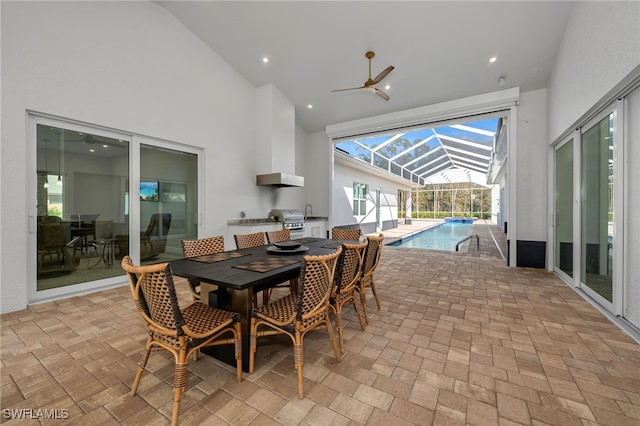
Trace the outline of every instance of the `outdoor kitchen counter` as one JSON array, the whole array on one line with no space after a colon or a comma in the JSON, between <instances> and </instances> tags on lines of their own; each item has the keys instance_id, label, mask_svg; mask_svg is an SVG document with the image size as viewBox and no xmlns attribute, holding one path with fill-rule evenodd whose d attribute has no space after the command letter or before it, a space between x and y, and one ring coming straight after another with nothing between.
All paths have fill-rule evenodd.
<instances>
[{"instance_id":1,"label":"outdoor kitchen counter","mask_svg":"<svg viewBox=\"0 0 640 426\"><path fill-rule=\"evenodd\" d=\"M308 222L313 221L328 221L328 217L314 216L306 216L304 220Z\"/></svg>"},{"instance_id":2,"label":"outdoor kitchen counter","mask_svg":"<svg viewBox=\"0 0 640 426\"><path fill-rule=\"evenodd\" d=\"M228 225L252 226L259 225L267 225L281 223L274 219L264 218L257 218L253 219L232 219L228 220Z\"/></svg>"}]
</instances>

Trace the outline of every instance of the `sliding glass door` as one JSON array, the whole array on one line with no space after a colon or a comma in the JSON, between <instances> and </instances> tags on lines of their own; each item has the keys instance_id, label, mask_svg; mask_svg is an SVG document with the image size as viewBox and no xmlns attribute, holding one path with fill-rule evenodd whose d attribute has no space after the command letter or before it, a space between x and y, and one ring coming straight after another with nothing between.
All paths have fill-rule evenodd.
<instances>
[{"instance_id":1,"label":"sliding glass door","mask_svg":"<svg viewBox=\"0 0 640 426\"><path fill-rule=\"evenodd\" d=\"M569 276L573 276L573 226L574 222L573 203L573 138L556 149L555 158L555 180L556 184L555 193L555 215L554 219L555 243L555 257L554 264L556 269L564 272Z\"/></svg>"},{"instance_id":2,"label":"sliding glass door","mask_svg":"<svg viewBox=\"0 0 640 426\"><path fill-rule=\"evenodd\" d=\"M35 301L121 282L123 274L119 264L123 256L129 254L135 262L152 263L182 257L180 240L197 238L198 196L198 151L165 142L49 118L32 116L30 121L35 147L34 193L33 213L30 218L30 228L33 265L29 281L36 284L30 290L30 300Z\"/></svg>"},{"instance_id":3,"label":"sliding glass door","mask_svg":"<svg viewBox=\"0 0 640 426\"><path fill-rule=\"evenodd\" d=\"M624 194L626 199L625 218L625 224L626 228L624 245L625 249L625 267L623 293L624 298L622 316L640 330L640 188L640 88L636 88L633 92L628 95L624 101L625 115L625 140L630 142L625 146L624 159L634 166L626 169Z\"/></svg>"},{"instance_id":4,"label":"sliding glass door","mask_svg":"<svg viewBox=\"0 0 640 426\"><path fill-rule=\"evenodd\" d=\"M613 302L614 213L614 167L614 153L613 112L607 112L604 117L600 117L585 126L582 134L581 155L581 283L599 298L609 303Z\"/></svg>"},{"instance_id":5,"label":"sliding glass door","mask_svg":"<svg viewBox=\"0 0 640 426\"><path fill-rule=\"evenodd\" d=\"M36 201L36 272L38 292L85 282L110 278L121 274L119 266L115 264L115 254L113 240L117 234L128 233L128 226L124 212L124 185L129 179L129 151L130 143L124 135L117 137L108 132L90 131L62 123L36 124L36 146L37 166Z\"/></svg>"},{"instance_id":6,"label":"sliding glass door","mask_svg":"<svg viewBox=\"0 0 640 426\"><path fill-rule=\"evenodd\" d=\"M140 258L142 263L156 263L159 259L168 260L182 256L181 239L197 239L197 154L143 144L140 148L140 202L139 219L141 232L140 247Z\"/></svg>"}]
</instances>

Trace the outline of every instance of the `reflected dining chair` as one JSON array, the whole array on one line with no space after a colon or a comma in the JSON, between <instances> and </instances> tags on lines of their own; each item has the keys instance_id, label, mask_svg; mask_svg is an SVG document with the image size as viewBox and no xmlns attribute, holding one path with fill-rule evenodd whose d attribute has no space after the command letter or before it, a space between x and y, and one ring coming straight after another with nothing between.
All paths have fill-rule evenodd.
<instances>
[{"instance_id":1,"label":"reflected dining chair","mask_svg":"<svg viewBox=\"0 0 640 426\"><path fill-rule=\"evenodd\" d=\"M315 256L309 255L303 257L297 294L290 294L261 307L252 310L252 314L250 330L250 357L249 372L254 373L258 337L286 334L292 341L294 352L294 364L297 371L298 381L298 395L301 400L304 396L304 384L303 377L304 357L303 342L305 334L320 327L326 327L337 361L341 362L341 354L336 344L329 316L329 302L337 258L343 250L340 246L336 252L325 255ZM261 326L267 329L260 331Z\"/></svg>"},{"instance_id":2,"label":"reflected dining chair","mask_svg":"<svg viewBox=\"0 0 640 426\"><path fill-rule=\"evenodd\" d=\"M332 239L345 240L360 240L361 232L360 228L346 229L341 228L333 227L331 231Z\"/></svg>"},{"instance_id":3,"label":"reflected dining chair","mask_svg":"<svg viewBox=\"0 0 640 426\"><path fill-rule=\"evenodd\" d=\"M265 244L265 234L262 232L256 232L258 233L242 234L234 234L234 239L238 250L248 248L257 247L261 246ZM268 289L263 292L263 304L266 304L268 301L269 293ZM253 306L255 307L258 305L256 292L254 292L253 297Z\"/></svg>"},{"instance_id":4,"label":"reflected dining chair","mask_svg":"<svg viewBox=\"0 0 640 426\"><path fill-rule=\"evenodd\" d=\"M379 234L379 236L367 236L368 245L364 253L361 276L356 286L356 290L359 294L365 317L365 320L367 324L369 323L367 310L366 297L366 289L371 288L376 302L377 308L380 309L380 304L378 295L375 287L374 276L375 268L376 270L380 258L382 247L382 243L384 238L383 234Z\"/></svg>"},{"instance_id":5,"label":"reflected dining chair","mask_svg":"<svg viewBox=\"0 0 640 426\"><path fill-rule=\"evenodd\" d=\"M174 395L171 424L177 426L181 396L186 388L188 360L202 347L228 344L235 345L236 371L237 381L242 382L242 351L240 314L210 307L200 302L194 302L181 310L179 306L169 263L162 263L135 267L127 254L122 260L121 265L127 274L132 296L138 311L148 327L148 335L145 347L132 387L131 396L135 396L151 352L165 350L173 354L175 362L173 387Z\"/></svg>"},{"instance_id":6,"label":"reflected dining chair","mask_svg":"<svg viewBox=\"0 0 640 426\"><path fill-rule=\"evenodd\" d=\"M224 251L224 236L215 236L206 238L193 240L182 240L181 242L183 253L185 258L189 258L219 253ZM189 278L188 281L194 301L200 301L200 282Z\"/></svg>"},{"instance_id":7,"label":"reflected dining chair","mask_svg":"<svg viewBox=\"0 0 640 426\"><path fill-rule=\"evenodd\" d=\"M291 241L291 235L289 229L283 229L276 231L269 231L265 232L267 243L270 244L287 241ZM266 294L266 298L262 303L268 303L268 300L271 298L274 288L289 288L291 293L296 293L297 287L298 278L296 277L291 279L288 283L279 284L269 289L268 292L263 293L263 300Z\"/></svg>"},{"instance_id":8,"label":"reflected dining chair","mask_svg":"<svg viewBox=\"0 0 640 426\"><path fill-rule=\"evenodd\" d=\"M330 299L330 306L334 313L340 349L341 353L345 352L344 347L342 313L342 307L349 302L353 305L360 324L361 329L364 331L365 327L356 303L355 302L355 292L356 284L360 278L362 271L362 264L364 252L368 243L366 239L364 242L356 244L342 244L342 252L337 262L333 288Z\"/></svg>"}]
</instances>

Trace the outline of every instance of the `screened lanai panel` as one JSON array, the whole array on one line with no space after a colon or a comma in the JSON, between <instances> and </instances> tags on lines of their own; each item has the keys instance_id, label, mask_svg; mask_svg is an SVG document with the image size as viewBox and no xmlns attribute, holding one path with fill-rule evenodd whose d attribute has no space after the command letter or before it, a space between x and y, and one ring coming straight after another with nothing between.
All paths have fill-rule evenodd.
<instances>
[{"instance_id":1,"label":"screened lanai panel","mask_svg":"<svg viewBox=\"0 0 640 426\"><path fill-rule=\"evenodd\" d=\"M411 181L422 184L426 178L453 168L470 170L486 174L489 166L499 118L453 123L445 125L401 129L383 134L376 134L369 137L363 136L337 143L335 149L357 159Z\"/></svg>"}]
</instances>

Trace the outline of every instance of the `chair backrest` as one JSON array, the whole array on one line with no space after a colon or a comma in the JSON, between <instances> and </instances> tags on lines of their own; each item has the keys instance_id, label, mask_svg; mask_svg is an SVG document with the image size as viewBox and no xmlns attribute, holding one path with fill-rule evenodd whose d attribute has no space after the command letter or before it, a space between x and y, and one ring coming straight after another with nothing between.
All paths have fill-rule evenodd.
<instances>
[{"instance_id":1,"label":"chair backrest","mask_svg":"<svg viewBox=\"0 0 640 426\"><path fill-rule=\"evenodd\" d=\"M361 232L360 228L356 228L348 229L334 227L331 232L332 236L332 239L347 240L359 240L360 236L361 236Z\"/></svg>"},{"instance_id":2,"label":"chair backrest","mask_svg":"<svg viewBox=\"0 0 640 426\"><path fill-rule=\"evenodd\" d=\"M382 248L382 243L384 238L383 234L379 234L379 236L371 236L367 237L368 243L364 256L363 260L362 271L362 276L371 275L377 266L380 256Z\"/></svg>"},{"instance_id":3,"label":"chair backrest","mask_svg":"<svg viewBox=\"0 0 640 426\"><path fill-rule=\"evenodd\" d=\"M60 217L56 216L38 216L38 222L40 223L44 223L57 224L62 223L62 219Z\"/></svg>"},{"instance_id":4,"label":"chair backrest","mask_svg":"<svg viewBox=\"0 0 640 426\"><path fill-rule=\"evenodd\" d=\"M267 243L271 243L282 242L291 240L291 235L289 230L287 229L281 229L283 230L273 231L268 231L264 234L266 234Z\"/></svg>"},{"instance_id":5,"label":"chair backrest","mask_svg":"<svg viewBox=\"0 0 640 426\"><path fill-rule=\"evenodd\" d=\"M163 263L140 266L135 266L128 255L122 259L121 265L127 274L132 295L140 314L147 323L155 328L162 334L177 336L183 335L184 320L181 314L169 264Z\"/></svg>"},{"instance_id":6,"label":"chair backrest","mask_svg":"<svg viewBox=\"0 0 640 426\"><path fill-rule=\"evenodd\" d=\"M160 214L156 213L151 216L147 229L143 234L142 237L147 239L153 236L161 236L166 237L169 231L171 223L172 216L170 213L166 213ZM162 227L162 234L160 234L160 227Z\"/></svg>"},{"instance_id":7,"label":"chair backrest","mask_svg":"<svg viewBox=\"0 0 640 426\"><path fill-rule=\"evenodd\" d=\"M296 320L302 321L315 316L320 312L327 307L333 283L336 263L339 256L342 251L342 247L339 247L336 252L325 255L315 256L304 256L301 267L296 304Z\"/></svg>"},{"instance_id":8,"label":"chair backrest","mask_svg":"<svg viewBox=\"0 0 640 426\"><path fill-rule=\"evenodd\" d=\"M235 234L234 237L237 249L256 247L264 245L265 236L263 232L257 232L259 233L243 234Z\"/></svg>"},{"instance_id":9,"label":"chair backrest","mask_svg":"<svg viewBox=\"0 0 640 426\"><path fill-rule=\"evenodd\" d=\"M101 214L81 214L80 213L79 218L80 223L85 223L90 224L95 221L96 221L98 217Z\"/></svg>"},{"instance_id":10,"label":"chair backrest","mask_svg":"<svg viewBox=\"0 0 640 426\"><path fill-rule=\"evenodd\" d=\"M224 252L224 236L215 236L206 238L194 240L183 240L181 241L184 257L189 258L198 256L202 256Z\"/></svg>"},{"instance_id":11,"label":"chair backrest","mask_svg":"<svg viewBox=\"0 0 640 426\"><path fill-rule=\"evenodd\" d=\"M338 294L344 291L347 291L354 287L361 275L362 271L362 264L365 250L368 244L367 239L364 242L355 244L342 244L342 252L337 261L334 280L334 291Z\"/></svg>"},{"instance_id":12,"label":"chair backrest","mask_svg":"<svg viewBox=\"0 0 640 426\"><path fill-rule=\"evenodd\" d=\"M93 221L93 225L95 234L94 235L96 240L108 239L112 238L113 234L113 220L106 220L102 221Z\"/></svg>"},{"instance_id":13,"label":"chair backrest","mask_svg":"<svg viewBox=\"0 0 640 426\"><path fill-rule=\"evenodd\" d=\"M61 250L65 245L65 239L63 226L61 224L51 223L38 223L38 249L43 250Z\"/></svg>"}]
</instances>

